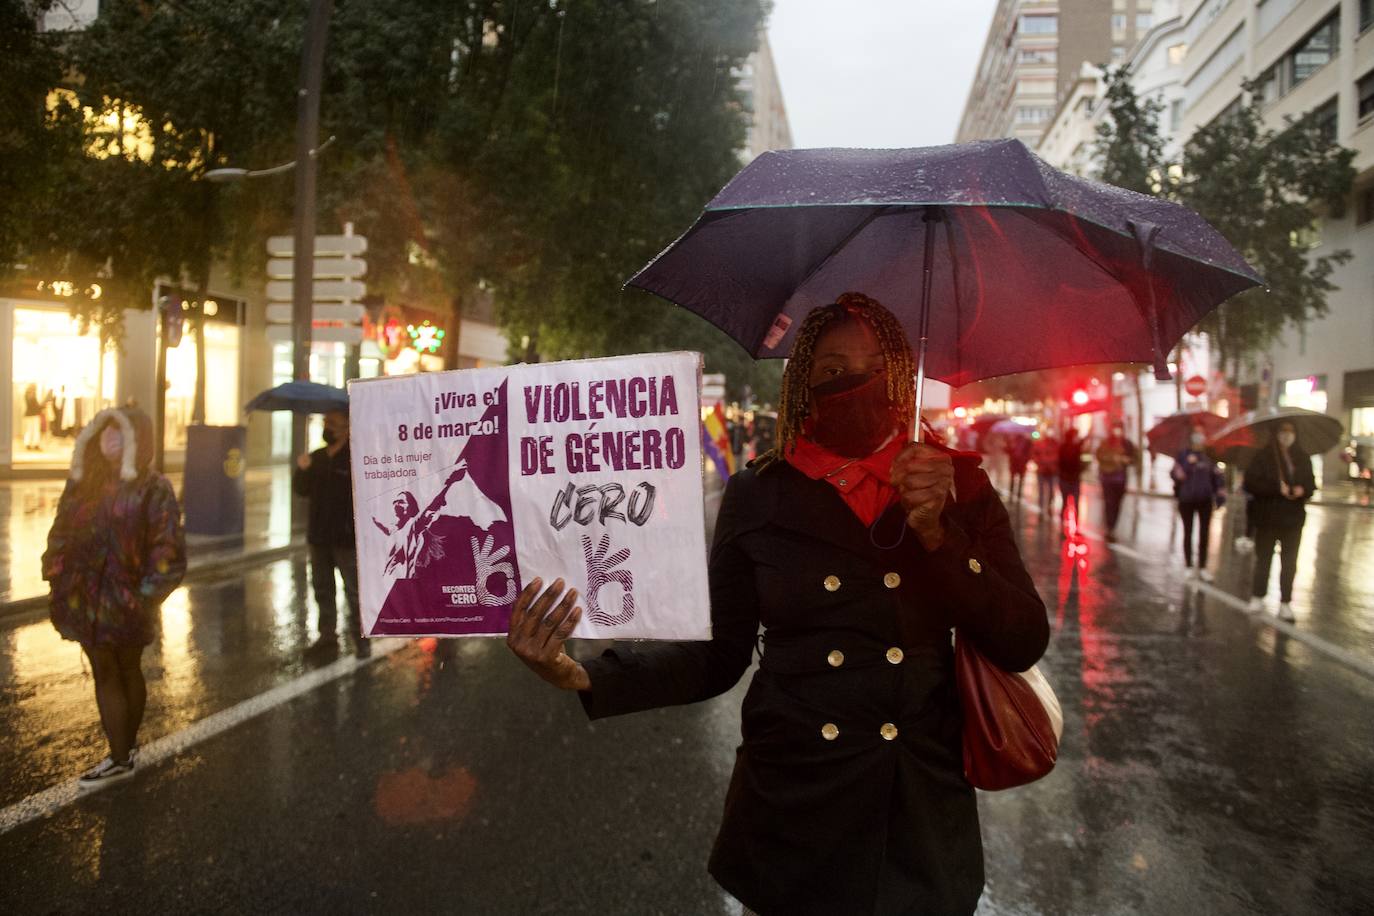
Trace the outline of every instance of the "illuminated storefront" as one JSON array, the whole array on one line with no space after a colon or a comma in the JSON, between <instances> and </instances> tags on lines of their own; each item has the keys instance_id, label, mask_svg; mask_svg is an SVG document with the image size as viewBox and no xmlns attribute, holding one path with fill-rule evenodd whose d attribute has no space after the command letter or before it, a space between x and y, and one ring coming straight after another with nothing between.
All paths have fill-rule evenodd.
<instances>
[{"instance_id":1,"label":"illuminated storefront","mask_svg":"<svg viewBox=\"0 0 1374 916\"><path fill-rule=\"evenodd\" d=\"M112 348L102 355L98 333L89 329L85 334L66 306L31 301L12 303L6 310L10 325L10 464L15 465L69 465L76 431L101 409L115 402L118 357Z\"/></svg>"}]
</instances>

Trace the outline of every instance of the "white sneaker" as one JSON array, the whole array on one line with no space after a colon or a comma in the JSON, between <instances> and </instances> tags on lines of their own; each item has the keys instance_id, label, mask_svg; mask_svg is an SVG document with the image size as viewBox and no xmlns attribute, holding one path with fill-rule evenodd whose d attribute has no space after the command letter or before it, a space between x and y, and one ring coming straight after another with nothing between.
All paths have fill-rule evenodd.
<instances>
[{"instance_id":1,"label":"white sneaker","mask_svg":"<svg viewBox=\"0 0 1374 916\"><path fill-rule=\"evenodd\" d=\"M78 778L79 787L89 788L99 784L116 781L133 776L135 769L132 760L125 763L116 763L108 756Z\"/></svg>"},{"instance_id":2,"label":"white sneaker","mask_svg":"<svg viewBox=\"0 0 1374 916\"><path fill-rule=\"evenodd\" d=\"M1287 622L1295 622L1295 617L1290 602L1280 602L1277 614L1278 619Z\"/></svg>"},{"instance_id":3,"label":"white sneaker","mask_svg":"<svg viewBox=\"0 0 1374 916\"><path fill-rule=\"evenodd\" d=\"M1195 580L1198 576L1198 572L1194 567L1188 566L1185 573L1185 579L1190 581Z\"/></svg>"},{"instance_id":4,"label":"white sneaker","mask_svg":"<svg viewBox=\"0 0 1374 916\"><path fill-rule=\"evenodd\" d=\"M1253 613L1264 613L1263 603L1263 599L1258 597L1253 597L1248 601L1247 610Z\"/></svg>"},{"instance_id":5,"label":"white sneaker","mask_svg":"<svg viewBox=\"0 0 1374 916\"><path fill-rule=\"evenodd\" d=\"M1203 582L1210 583L1214 582L1214 575L1209 570L1203 569L1198 573Z\"/></svg>"}]
</instances>

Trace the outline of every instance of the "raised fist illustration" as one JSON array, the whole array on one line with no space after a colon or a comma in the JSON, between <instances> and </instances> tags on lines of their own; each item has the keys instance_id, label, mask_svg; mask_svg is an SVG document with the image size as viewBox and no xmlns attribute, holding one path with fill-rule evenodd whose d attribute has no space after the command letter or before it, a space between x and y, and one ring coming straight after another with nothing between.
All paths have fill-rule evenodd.
<instances>
[{"instance_id":1,"label":"raised fist illustration","mask_svg":"<svg viewBox=\"0 0 1374 916\"><path fill-rule=\"evenodd\" d=\"M599 624L611 626L629 622L634 616L633 581L632 573L625 569L614 569L629 559L631 552L626 547L609 554L610 540L608 535L602 535L595 548L590 536L582 534L581 538L587 567L586 590L583 596L590 619ZM618 584L622 589L621 611L618 615L601 610L599 599L602 588L612 582Z\"/></svg>"},{"instance_id":2,"label":"raised fist illustration","mask_svg":"<svg viewBox=\"0 0 1374 916\"><path fill-rule=\"evenodd\" d=\"M479 604L485 606L501 606L511 601L516 594L515 574L512 564L504 560L510 553L510 548L507 544L494 549L494 535L488 535L480 544L475 536L470 539L474 561L476 586ZM504 593L500 595L492 594L488 589L488 578L498 574L506 576L506 587Z\"/></svg>"}]
</instances>

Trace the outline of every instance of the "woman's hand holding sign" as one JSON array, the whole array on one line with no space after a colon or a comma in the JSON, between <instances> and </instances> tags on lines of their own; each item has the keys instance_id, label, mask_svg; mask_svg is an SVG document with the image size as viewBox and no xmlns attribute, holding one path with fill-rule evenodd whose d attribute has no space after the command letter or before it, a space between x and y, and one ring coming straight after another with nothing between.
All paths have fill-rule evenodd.
<instances>
[{"instance_id":1,"label":"woman's hand holding sign","mask_svg":"<svg viewBox=\"0 0 1374 916\"><path fill-rule=\"evenodd\" d=\"M583 610L575 604L578 594L575 588L563 593L564 582L560 577L539 595L543 580L535 578L525 586L517 598L511 613L507 643L516 656L543 679L562 689L577 690L590 689L590 680L583 666L564 652L564 644L580 619Z\"/></svg>"},{"instance_id":2,"label":"woman's hand holding sign","mask_svg":"<svg viewBox=\"0 0 1374 916\"><path fill-rule=\"evenodd\" d=\"M909 443L897 456L892 465L892 483L897 490L910 527L914 530L927 550L937 549L943 541L944 534L941 515L953 483L953 464L948 454L927 444Z\"/></svg>"}]
</instances>

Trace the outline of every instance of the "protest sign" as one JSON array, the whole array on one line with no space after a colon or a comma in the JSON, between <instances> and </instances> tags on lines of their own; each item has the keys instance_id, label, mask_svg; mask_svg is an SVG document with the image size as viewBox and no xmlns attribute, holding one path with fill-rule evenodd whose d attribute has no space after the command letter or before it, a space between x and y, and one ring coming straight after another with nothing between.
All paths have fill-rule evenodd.
<instances>
[{"instance_id":1,"label":"protest sign","mask_svg":"<svg viewBox=\"0 0 1374 916\"><path fill-rule=\"evenodd\" d=\"M583 615L574 637L694 639L710 638L699 424L700 355L684 352L428 373L349 382L351 453L362 622L365 635L504 635L515 598L527 580L539 575L547 584L560 577L579 591Z\"/></svg>"}]
</instances>

